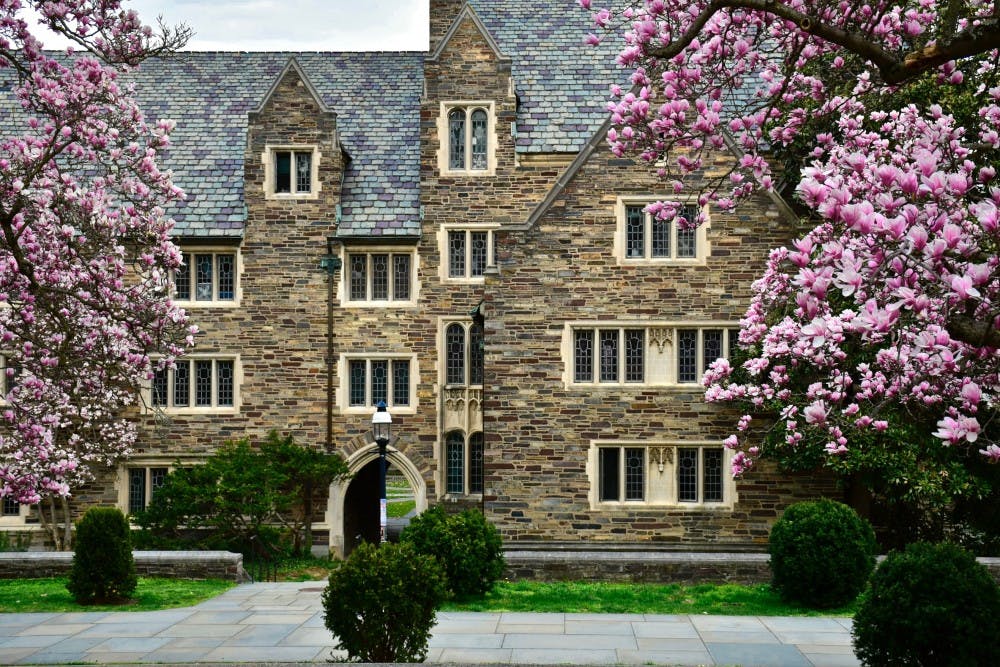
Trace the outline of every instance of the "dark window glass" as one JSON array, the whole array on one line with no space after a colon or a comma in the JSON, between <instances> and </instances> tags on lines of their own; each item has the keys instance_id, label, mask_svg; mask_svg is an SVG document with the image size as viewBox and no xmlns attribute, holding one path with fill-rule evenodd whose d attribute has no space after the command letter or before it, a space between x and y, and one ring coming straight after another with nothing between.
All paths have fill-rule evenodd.
<instances>
[{"instance_id":1,"label":"dark window glass","mask_svg":"<svg viewBox=\"0 0 1000 667\"><path fill-rule=\"evenodd\" d=\"M723 330L710 329L703 331L703 370L706 370L714 361L723 356Z\"/></svg>"},{"instance_id":2,"label":"dark window glass","mask_svg":"<svg viewBox=\"0 0 1000 667\"><path fill-rule=\"evenodd\" d=\"M723 451L721 448L703 449L703 502L719 502L723 501Z\"/></svg>"},{"instance_id":3,"label":"dark window glass","mask_svg":"<svg viewBox=\"0 0 1000 667\"><path fill-rule=\"evenodd\" d=\"M678 382L685 383L692 383L697 381L697 365L696 361L697 345L697 330L678 330L677 353L677 362Z\"/></svg>"},{"instance_id":4,"label":"dark window glass","mask_svg":"<svg viewBox=\"0 0 1000 667\"><path fill-rule=\"evenodd\" d=\"M410 286L411 282L410 273L410 256L405 254L393 255L394 282L393 283L393 298L396 300L410 300Z\"/></svg>"},{"instance_id":5,"label":"dark window glass","mask_svg":"<svg viewBox=\"0 0 1000 667\"><path fill-rule=\"evenodd\" d=\"M389 256L384 254L376 254L371 256L372 288L372 300L387 300L389 297L388 291L389 279Z\"/></svg>"},{"instance_id":6,"label":"dark window glass","mask_svg":"<svg viewBox=\"0 0 1000 667\"><path fill-rule=\"evenodd\" d=\"M446 492L454 494L464 493L464 438L460 432L452 432L447 435L446 442Z\"/></svg>"},{"instance_id":7,"label":"dark window glass","mask_svg":"<svg viewBox=\"0 0 1000 667\"><path fill-rule=\"evenodd\" d=\"M728 343L727 354L727 358L734 359L738 348L739 341L738 340L738 329L728 329L727 332Z\"/></svg>"},{"instance_id":8,"label":"dark window glass","mask_svg":"<svg viewBox=\"0 0 1000 667\"><path fill-rule=\"evenodd\" d=\"M274 153L275 161L275 191L278 193L290 193L291 189L292 153L289 151L277 151Z\"/></svg>"},{"instance_id":9,"label":"dark window glass","mask_svg":"<svg viewBox=\"0 0 1000 667\"><path fill-rule=\"evenodd\" d=\"M644 500L645 448L625 448L625 500Z\"/></svg>"},{"instance_id":10,"label":"dark window glass","mask_svg":"<svg viewBox=\"0 0 1000 667\"><path fill-rule=\"evenodd\" d=\"M465 126L465 109L454 109L449 112L448 119L449 131L449 169L465 169L465 137L466 133Z\"/></svg>"},{"instance_id":11,"label":"dark window glass","mask_svg":"<svg viewBox=\"0 0 1000 667\"><path fill-rule=\"evenodd\" d=\"M376 405L382 401L389 405L388 386L388 360L374 360L370 362L371 372L371 383L372 389L371 404Z\"/></svg>"},{"instance_id":12,"label":"dark window glass","mask_svg":"<svg viewBox=\"0 0 1000 667\"><path fill-rule=\"evenodd\" d=\"M194 362L195 366L196 390L195 388L196 400L196 406L201 407L212 406L212 368L213 362L210 360L197 360Z\"/></svg>"},{"instance_id":13,"label":"dark window glass","mask_svg":"<svg viewBox=\"0 0 1000 667\"><path fill-rule=\"evenodd\" d=\"M678 500L681 502L697 502L698 466L698 449L692 448L681 448L677 450L678 458Z\"/></svg>"},{"instance_id":14,"label":"dark window glass","mask_svg":"<svg viewBox=\"0 0 1000 667\"><path fill-rule=\"evenodd\" d=\"M366 404L366 362L362 360L351 360L349 363L349 380L350 384L349 393L349 401L351 406L362 406Z\"/></svg>"},{"instance_id":15,"label":"dark window glass","mask_svg":"<svg viewBox=\"0 0 1000 667\"><path fill-rule=\"evenodd\" d=\"M482 433L473 433L469 440L469 493L482 493L484 486L484 437Z\"/></svg>"},{"instance_id":16,"label":"dark window glass","mask_svg":"<svg viewBox=\"0 0 1000 667\"><path fill-rule=\"evenodd\" d=\"M693 258L697 256L697 231L695 227L690 226L685 229L680 228L685 224L678 219L677 238L677 258ZM684 206L679 214L691 224L697 220L698 212L697 207L691 206Z\"/></svg>"},{"instance_id":17,"label":"dark window glass","mask_svg":"<svg viewBox=\"0 0 1000 667\"><path fill-rule=\"evenodd\" d=\"M459 385L465 384L465 362L466 358L465 345L465 328L458 324L451 324L446 331L446 384Z\"/></svg>"},{"instance_id":18,"label":"dark window glass","mask_svg":"<svg viewBox=\"0 0 1000 667\"><path fill-rule=\"evenodd\" d=\"M185 407L190 405L190 362L185 361L179 362L174 370L174 387L173 389L174 399L173 403L174 407Z\"/></svg>"},{"instance_id":19,"label":"dark window glass","mask_svg":"<svg viewBox=\"0 0 1000 667\"><path fill-rule=\"evenodd\" d=\"M217 376L217 406L230 407L234 405L234 362L230 360L221 360L216 362Z\"/></svg>"},{"instance_id":20,"label":"dark window glass","mask_svg":"<svg viewBox=\"0 0 1000 667\"><path fill-rule=\"evenodd\" d=\"M150 468L150 487L151 499L154 493L164 484L168 472L168 468Z\"/></svg>"},{"instance_id":21,"label":"dark window glass","mask_svg":"<svg viewBox=\"0 0 1000 667\"><path fill-rule=\"evenodd\" d=\"M450 231L448 235L449 259L449 277L465 277L466 273L466 231Z\"/></svg>"},{"instance_id":22,"label":"dark window glass","mask_svg":"<svg viewBox=\"0 0 1000 667\"><path fill-rule=\"evenodd\" d=\"M651 221L651 256L657 258L670 258L670 233L671 227L670 223L653 217Z\"/></svg>"},{"instance_id":23,"label":"dark window glass","mask_svg":"<svg viewBox=\"0 0 1000 667\"><path fill-rule=\"evenodd\" d=\"M620 501L620 469L619 462L620 448L599 448L599 495L601 501Z\"/></svg>"},{"instance_id":24,"label":"dark window glass","mask_svg":"<svg viewBox=\"0 0 1000 667\"><path fill-rule=\"evenodd\" d=\"M594 355L594 331L590 330L578 330L574 332L574 382L593 382Z\"/></svg>"},{"instance_id":25,"label":"dark window glass","mask_svg":"<svg viewBox=\"0 0 1000 667\"><path fill-rule=\"evenodd\" d=\"M471 276L483 276L487 265L488 241L488 236L487 232L471 232Z\"/></svg>"},{"instance_id":26,"label":"dark window glass","mask_svg":"<svg viewBox=\"0 0 1000 667\"><path fill-rule=\"evenodd\" d=\"M133 468L128 470L129 476L129 483L128 510L129 514L135 514L145 509L146 505L146 469L142 468Z\"/></svg>"},{"instance_id":27,"label":"dark window glass","mask_svg":"<svg viewBox=\"0 0 1000 667\"><path fill-rule=\"evenodd\" d=\"M168 371L165 367L164 369L155 370L151 390L151 404L155 407L164 407L168 405Z\"/></svg>"},{"instance_id":28,"label":"dark window glass","mask_svg":"<svg viewBox=\"0 0 1000 667\"><path fill-rule=\"evenodd\" d=\"M349 256L350 260L350 300L367 300L367 255L359 254L354 254Z\"/></svg>"},{"instance_id":29,"label":"dark window glass","mask_svg":"<svg viewBox=\"0 0 1000 667\"><path fill-rule=\"evenodd\" d=\"M295 153L296 171L296 191L302 193L307 193L311 191L311 153Z\"/></svg>"},{"instance_id":30,"label":"dark window glass","mask_svg":"<svg viewBox=\"0 0 1000 667\"><path fill-rule=\"evenodd\" d=\"M235 255L228 254L216 255L218 282L218 300L234 300L235 296Z\"/></svg>"},{"instance_id":31,"label":"dark window glass","mask_svg":"<svg viewBox=\"0 0 1000 667\"><path fill-rule=\"evenodd\" d=\"M645 253L644 247L645 227L645 214L642 206L626 206L626 257L634 259L643 258Z\"/></svg>"},{"instance_id":32,"label":"dark window glass","mask_svg":"<svg viewBox=\"0 0 1000 667\"><path fill-rule=\"evenodd\" d=\"M182 253L182 266L178 268L175 274L175 292L177 300L190 300L191 296L191 277L192 259L190 253Z\"/></svg>"},{"instance_id":33,"label":"dark window glass","mask_svg":"<svg viewBox=\"0 0 1000 667\"><path fill-rule=\"evenodd\" d=\"M619 379L619 330L602 330L599 332L600 340L600 382L617 382Z\"/></svg>"},{"instance_id":34,"label":"dark window glass","mask_svg":"<svg viewBox=\"0 0 1000 667\"><path fill-rule=\"evenodd\" d=\"M482 385L484 380L484 340L483 327L474 323L470 329L469 354L470 378L470 384L475 385Z\"/></svg>"},{"instance_id":35,"label":"dark window glass","mask_svg":"<svg viewBox=\"0 0 1000 667\"><path fill-rule=\"evenodd\" d=\"M410 404L410 364L409 360L393 360L392 364L393 376L393 404L397 406L406 406Z\"/></svg>"},{"instance_id":36,"label":"dark window glass","mask_svg":"<svg viewBox=\"0 0 1000 667\"><path fill-rule=\"evenodd\" d=\"M20 513L20 504L13 497L4 496L2 499L2 509L0 512L4 516L18 516Z\"/></svg>"},{"instance_id":37,"label":"dark window glass","mask_svg":"<svg viewBox=\"0 0 1000 667\"><path fill-rule=\"evenodd\" d=\"M626 382L644 382L644 375L645 335L645 330L641 329L627 329L625 332L625 344Z\"/></svg>"},{"instance_id":38,"label":"dark window glass","mask_svg":"<svg viewBox=\"0 0 1000 667\"><path fill-rule=\"evenodd\" d=\"M213 256L210 254L199 254L195 255L196 273L196 299L200 301L213 300Z\"/></svg>"},{"instance_id":39,"label":"dark window glass","mask_svg":"<svg viewBox=\"0 0 1000 667\"><path fill-rule=\"evenodd\" d=\"M481 109L474 110L471 115L472 131L472 162L471 169L482 170L487 169L487 152L488 148L487 127L487 113Z\"/></svg>"}]
</instances>

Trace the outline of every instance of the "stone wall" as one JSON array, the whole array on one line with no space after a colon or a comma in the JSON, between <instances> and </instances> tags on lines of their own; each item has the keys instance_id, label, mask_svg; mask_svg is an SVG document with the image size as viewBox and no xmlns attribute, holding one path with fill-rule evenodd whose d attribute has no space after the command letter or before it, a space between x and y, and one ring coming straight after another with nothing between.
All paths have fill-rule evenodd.
<instances>
[{"instance_id":1,"label":"stone wall","mask_svg":"<svg viewBox=\"0 0 1000 667\"><path fill-rule=\"evenodd\" d=\"M222 579L240 582L249 581L244 569L242 554L218 551L134 551L133 556L138 576L197 579ZM73 552L2 552L0 556L0 579L57 577L66 575L72 567Z\"/></svg>"}]
</instances>

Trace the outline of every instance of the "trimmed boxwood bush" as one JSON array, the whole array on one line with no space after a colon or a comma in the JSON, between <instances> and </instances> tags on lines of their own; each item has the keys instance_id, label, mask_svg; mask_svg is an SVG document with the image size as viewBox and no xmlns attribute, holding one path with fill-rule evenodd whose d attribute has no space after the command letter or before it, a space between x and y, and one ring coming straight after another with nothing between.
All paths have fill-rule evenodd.
<instances>
[{"instance_id":1,"label":"trimmed boxwood bush","mask_svg":"<svg viewBox=\"0 0 1000 667\"><path fill-rule=\"evenodd\" d=\"M792 504L773 527L769 539L770 564L772 572L772 586L784 600L815 608L827 608L845 605L855 599L863 588L874 567L877 545L872 527L848 506L828 499Z\"/></svg>"},{"instance_id":2,"label":"trimmed boxwood bush","mask_svg":"<svg viewBox=\"0 0 1000 667\"><path fill-rule=\"evenodd\" d=\"M137 585L137 578L133 559L129 525L123 513L118 508L104 507L93 507L86 512L76 527L75 550L67 588L78 604L97 604L120 603L129 600Z\"/></svg>"},{"instance_id":3,"label":"trimmed boxwood bush","mask_svg":"<svg viewBox=\"0 0 1000 667\"><path fill-rule=\"evenodd\" d=\"M987 570L968 552L952 544L914 543L901 552L892 552L875 572L855 614L852 632L856 654L863 664L874 666L905 665L964 666L971 667L1000 665L1000 644L996 640L995 621L1000 614L1000 591Z\"/></svg>"},{"instance_id":4,"label":"trimmed boxwood bush","mask_svg":"<svg viewBox=\"0 0 1000 667\"><path fill-rule=\"evenodd\" d=\"M455 598L462 599L482 596L491 589L503 574L505 564L499 531L487 521L481 512L472 509L453 515L447 515L439 505L416 516L402 533L401 540L412 544L418 552L438 558L446 571L449 587Z\"/></svg>"},{"instance_id":5,"label":"trimmed boxwood bush","mask_svg":"<svg viewBox=\"0 0 1000 667\"><path fill-rule=\"evenodd\" d=\"M322 596L326 626L336 638L337 648L346 650L351 661L379 663L422 662L426 655L431 629L435 622L435 611L447 596L446 577L436 558L420 554L409 544L384 544L380 547L364 542L330 574L328 585Z\"/></svg>"}]
</instances>

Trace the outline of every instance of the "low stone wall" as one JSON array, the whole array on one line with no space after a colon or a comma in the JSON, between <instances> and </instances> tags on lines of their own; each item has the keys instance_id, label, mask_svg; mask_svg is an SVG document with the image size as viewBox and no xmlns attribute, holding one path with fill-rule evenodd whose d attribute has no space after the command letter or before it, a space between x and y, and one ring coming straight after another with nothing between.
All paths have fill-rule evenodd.
<instances>
[{"instance_id":1,"label":"low stone wall","mask_svg":"<svg viewBox=\"0 0 1000 667\"><path fill-rule=\"evenodd\" d=\"M137 575L146 576L198 579L216 578L241 582L249 580L243 566L243 554L221 551L133 551ZM0 579L53 577L66 575L71 568L73 552L0 552Z\"/></svg>"},{"instance_id":2,"label":"low stone wall","mask_svg":"<svg viewBox=\"0 0 1000 667\"><path fill-rule=\"evenodd\" d=\"M603 551L541 550L510 550L506 552L506 578L513 580L559 581L576 580L659 583L693 583L722 582L744 584L768 583L771 579L768 553L710 552ZM986 566L995 580L1000 584L1000 558L978 558L979 562Z\"/></svg>"}]
</instances>

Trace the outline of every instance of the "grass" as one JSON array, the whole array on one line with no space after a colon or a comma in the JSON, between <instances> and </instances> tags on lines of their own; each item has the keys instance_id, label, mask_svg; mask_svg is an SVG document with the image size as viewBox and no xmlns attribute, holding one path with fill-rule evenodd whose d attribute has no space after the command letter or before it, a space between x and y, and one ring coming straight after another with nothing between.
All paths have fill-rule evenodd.
<instances>
[{"instance_id":1,"label":"grass","mask_svg":"<svg viewBox=\"0 0 1000 667\"><path fill-rule=\"evenodd\" d=\"M211 598L235 586L235 582L215 579L195 580L139 577L133 602L125 605L78 605L66 588L67 577L53 578L0 580L0 613L54 612L103 611L147 611L190 606Z\"/></svg>"},{"instance_id":2,"label":"grass","mask_svg":"<svg viewBox=\"0 0 1000 667\"><path fill-rule=\"evenodd\" d=\"M401 518L415 509L417 503L413 500L407 500L409 501L387 502L387 516L391 518Z\"/></svg>"},{"instance_id":3,"label":"grass","mask_svg":"<svg viewBox=\"0 0 1000 667\"><path fill-rule=\"evenodd\" d=\"M804 616L853 616L857 604L835 609L815 610L785 603L768 585L702 584L695 585L606 583L600 582L519 582L500 582L493 591L480 600L447 603L443 609L450 611L516 611L586 613L704 614L727 615Z\"/></svg>"}]
</instances>

